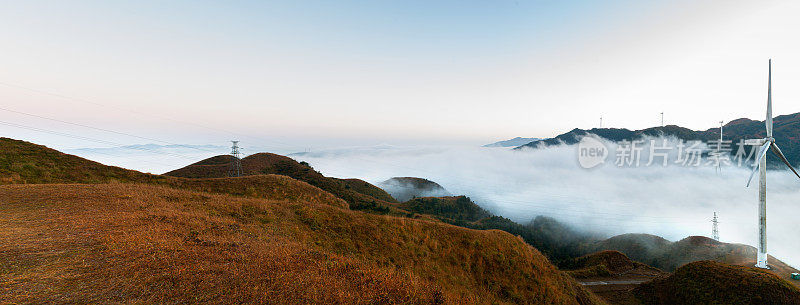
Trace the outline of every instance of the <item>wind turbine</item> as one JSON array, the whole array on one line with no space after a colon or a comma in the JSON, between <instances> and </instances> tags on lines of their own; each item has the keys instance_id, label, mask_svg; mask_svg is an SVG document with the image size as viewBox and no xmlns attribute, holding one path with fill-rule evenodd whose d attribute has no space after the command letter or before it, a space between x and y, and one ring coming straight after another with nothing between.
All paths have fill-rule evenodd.
<instances>
[{"instance_id":1,"label":"wind turbine","mask_svg":"<svg viewBox=\"0 0 800 305\"><path fill-rule=\"evenodd\" d=\"M775 139L772 136L773 127L771 93L771 58L769 64L768 93L766 118L765 122L766 132L766 138L750 140L760 146L756 161L759 165L753 169L747 183L748 188L757 169L759 173L759 240L756 267L760 268L769 269L767 261L766 216L766 155L768 147L771 150L800 178L800 174L793 168L784 155L775 143Z\"/></svg>"}]
</instances>

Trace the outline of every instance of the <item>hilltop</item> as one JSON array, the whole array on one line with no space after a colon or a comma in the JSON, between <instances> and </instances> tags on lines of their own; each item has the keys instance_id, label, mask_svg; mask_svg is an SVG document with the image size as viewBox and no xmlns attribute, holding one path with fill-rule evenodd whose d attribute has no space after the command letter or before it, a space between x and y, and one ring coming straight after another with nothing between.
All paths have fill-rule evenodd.
<instances>
[{"instance_id":1,"label":"hilltop","mask_svg":"<svg viewBox=\"0 0 800 305\"><path fill-rule=\"evenodd\" d=\"M623 253L616 251L605 250L565 261L558 265L561 270L569 270L568 273L574 277L579 278L601 278L608 277L610 278L634 275L648 277L657 276L664 273L660 270L630 259Z\"/></svg>"},{"instance_id":2,"label":"hilltop","mask_svg":"<svg viewBox=\"0 0 800 305\"><path fill-rule=\"evenodd\" d=\"M72 155L63 153L46 147L27 142L3 137L0 141L0 184L39 183L97 183L120 182L143 182L163 179L158 176L101 164Z\"/></svg>"},{"instance_id":3,"label":"hilltop","mask_svg":"<svg viewBox=\"0 0 800 305\"><path fill-rule=\"evenodd\" d=\"M575 129L552 138L533 141L513 149L534 148L562 144L577 144L585 134L593 134L609 140L617 142L625 140L632 141L647 136L672 136L687 141L697 140L706 141L719 139L719 127L711 128L704 130L693 130L675 125L660 126L637 130L632 130L621 128L609 128ZM782 148L787 158L792 164L800 164L800 117L800 113L776 116L773 120L773 136ZM741 118L729 122L723 126L723 135L725 140L732 140L733 155L738 148L737 143L743 139L765 138L765 122ZM771 162L779 162L776 156L768 155Z\"/></svg>"},{"instance_id":4,"label":"hilltop","mask_svg":"<svg viewBox=\"0 0 800 305\"><path fill-rule=\"evenodd\" d=\"M617 251L601 251L565 261L558 265L560 269L565 270L569 274L579 280L582 285L611 304L641 304L634 295L632 290L640 284L667 275L667 273L642 263L631 260L625 255Z\"/></svg>"},{"instance_id":5,"label":"hilltop","mask_svg":"<svg viewBox=\"0 0 800 305\"><path fill-rule=\"evenodd\" d=\"M651 282L642 284L633 291L637 298L644 304L800 304L800 289L767 271L753 267L735 266L713 261L700 261L685 265L679 268L670 276L657 279Z\"/></svg>"},{"instance_id":6,"label":"hilltop","mask_svg":"<svg viewBox=\"0 0 800 305\"><path fill-rule=\"evenodd\" d=\"M242 174L246 176L253 175L274 174L287 176L310 184L331 193L348 202L352 209L367 210L383 214L392 212L395 201L390 195L381 189L364 181L353 179L342 179L327 177L316 171L306 163L298 162L288 157L269 153L257 153L241 159ZM163 175L167 176L189 178L219 178L228 176L231 162L233 157L229 155L220 155L203 160L179 169L168 172Z\"/></svg>"},{"instance_id":7,"label":"hilltop","mask_svg":"<svg viewBox=\"0 0 800 305\"><path fill-rule=\"evenodd\" d=\"M416 198L403 203L397 207L415 213L431 215L443 221L464 226L468 223L475 222L485 218L493 216L492 214L480 207L465 196L453 196L449 197L428 197Z\"/></svg>"},{"instance_id":8,"label":"hilltop","mask_svg":"<svg viewBox=\"0 0 800 305\"><path fill-rule=\"evenodd\" d=\"M387 192L398 201L403 202L410 200L417 197L434 197L451 196L451 194L443 187L437 183L424 178L410 177L394 177L378 184L380 187Z\"/></svg>"}]
</instances>

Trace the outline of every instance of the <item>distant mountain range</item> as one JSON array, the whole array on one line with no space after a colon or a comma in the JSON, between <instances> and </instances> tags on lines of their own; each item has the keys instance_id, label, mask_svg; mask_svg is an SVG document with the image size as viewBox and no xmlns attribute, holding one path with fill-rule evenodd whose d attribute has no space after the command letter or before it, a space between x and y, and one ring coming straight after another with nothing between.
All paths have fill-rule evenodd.
<instances>
[{"instance_id":1,"label":"distant mountain range","mask_svg":"<svg viewBox=\"0 0 800 305\"><path fill-rule=\"evenodd\" d=\"M512 139L501 141L499 141L494 143L483 145L483 147L515 147L527 144L536 141L540 140L540 138L527 138L517 137Z\"/></svg>"},{"instance_id":2,"label":"distant mountain range","mask_svg":"<svg viewBox=\"0 0 800 305\"><path fill-rule=\"evenodd\" d=\"M553 138L537 140L519 146L513 149L532 148L537 148L561 144L577 144L581 138L587 134L593 134L615 142L626 140L631 141L647 136L672 136L686 141L697 140L706 142L719 139L719 128L713 128L697 131L674 125L668 125L661 127L655 127L639 130L632 130L621 128L595 128L587 130L577 128ZM774 117L774 125L773 136L781 147L788 160L793 164L800 164L800 113L796 113ZM731 121L723 126L723 139L732 141L732 154L736 152L738 141L744 139L765 138L765 121L757 121L743 118ZM774 155L768 154L768 162L780 162Z\"/></svg>"}]
</instances>

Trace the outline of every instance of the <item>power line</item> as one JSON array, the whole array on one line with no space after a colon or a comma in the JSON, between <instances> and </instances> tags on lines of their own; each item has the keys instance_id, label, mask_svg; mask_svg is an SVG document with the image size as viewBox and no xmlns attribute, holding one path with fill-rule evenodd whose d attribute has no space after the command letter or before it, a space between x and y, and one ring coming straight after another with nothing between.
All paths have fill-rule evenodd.
<instances>
[{"instance_id":1,"label":"power line","mask_svg":"<svg viewBox=\"0 0 800 305\"><path fill-rule=\"evenodd\" d=\"M200 124L175 119L171 117L151 114L138 111L123 107L117 107L104 104L81 98L77 98L56 93L5 82L0 82L0 85L13 88L25 90L32 92L64 99L117 110L124 111L148 118L156 118L162 120L185 125L192 126L215 131L246 138L256 139L286 147L295 147L292 145L276 141L264 139L240 134L227 130L219 128L211 127Z\"/></svg>"},{"instance_id":2,"label":"power line","mask_svg":"<svg viewBox=\"0 0 800 305\"><path fill-rule=\"evenodd\" d=\"M92 142L109 145L116 146L126 146L123 144L82 136L76 135L35 127L2 121L0 121L0 125L4 125L34 131L56 135ZM127 148L140 150L144 150L151 151L157 153L164 154L187 159L196 160L196 158L178 154L162 151L155 150L151 148L139 146L128 146Z\"/></svg>"},{"instance_id":3,"label":"power line","mask_svg":"<svg viewBox=\"0 0 800 305\"><path fill-rule=\"evenodd\" d=\"M57 119L43 116L0 107L0 110L24 115L52 121L75 126L106 132L137 138L145 140L157 142L166 144L176 146L200 150L208 152L212 152L212 151L193 146L187 145L178 144L152 138L135 135L128 133L121 132L108 129L91 126Z\"/></svg>"}]
</instances>

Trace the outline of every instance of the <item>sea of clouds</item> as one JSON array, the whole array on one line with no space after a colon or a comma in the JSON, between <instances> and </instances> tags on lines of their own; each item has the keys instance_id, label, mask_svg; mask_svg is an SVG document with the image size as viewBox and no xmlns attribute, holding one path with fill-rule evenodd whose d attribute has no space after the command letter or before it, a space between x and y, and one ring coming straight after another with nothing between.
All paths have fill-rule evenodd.
<instances>
[{"instance_id":1,"label":"sea of clouds","mask_svg":"<svg viewBox=\"0 0 800 305\"><path fill-rule=\"evenodd\" d=\"M562 145L536 149L512 150L505 148L456 147L397 147L387 146L321 151L291 155L295 159L308 162L316 169L329 176L360 178L375 184L395 176L411 176L429 179L440 184L452 193L467 195L487 210L525 224L538 215L550 216L576 227L610 236L625 233L646 233L658 235L674 241L693 235L711 236L711 221L714 211L719 215L720 241L755 245L757 240L758 176L749 189L745 184L751 170L747 161L740 167L735 161L717 168L707 155L701 160L701 167L679 161L678 140L673 138L647 138L641 153L640 165L617 166L617 150L626 148L607 141L602 141L609 151L606 163L587 170L579 165L577 145ZM771 169L768 175L768 252L795 266L800 266L800 255L796 250L800 242L800 218L800 180L787 170ZM667 166L662 165L661 159L654 157L654 162L648 167L650 139L656 142L656 147L671 147ZM706 151L712 148L702 145Z\"/></svg>"},{"instance_id":2,"label":"sea of clouds","mask_svg":"<svg viewBox=\"0 0 800 305\"><path fill-rule=\"evenodd\" d=\"M560 145L543 148L519 150L460 146L395 146L387 145L321 150L288 155L294 159L307 162L324 175L345 178L360 178L376 185L392 177L408 176L425 178L440 184L452 194L468 196L484 208L523 224L540 215L550 216L578 228L611 236L624 233L650 233L675 241L691 235L711 236L711 219L715 211L718 215L721 241L755 245L757 240L757 175L750 188L744 186L751 170L746 161L741 167L735 163L718 168L710 165L696 167L677 163L679 140L672 138L647 138L641 153L639 166L631 165L620 167L616 166L619 144L601 141L609 151L605 163L590 169L582 168L578 161L578 145ZM768 252L794 266L800 266L800 252L796 251L800 241L800 180L783 167L768 171ZM155 173L162 173L219 154L227 153L229 149L223 146L179 147L152 147L146 149L131 147L123 148L70 150L75 154L108 164ZM668 166L663 166L658 158L648 167L650 139L658 146L674 147L669 151ZM706 156L702 163L709 162Z\"/></svg>"}]
</instances>

